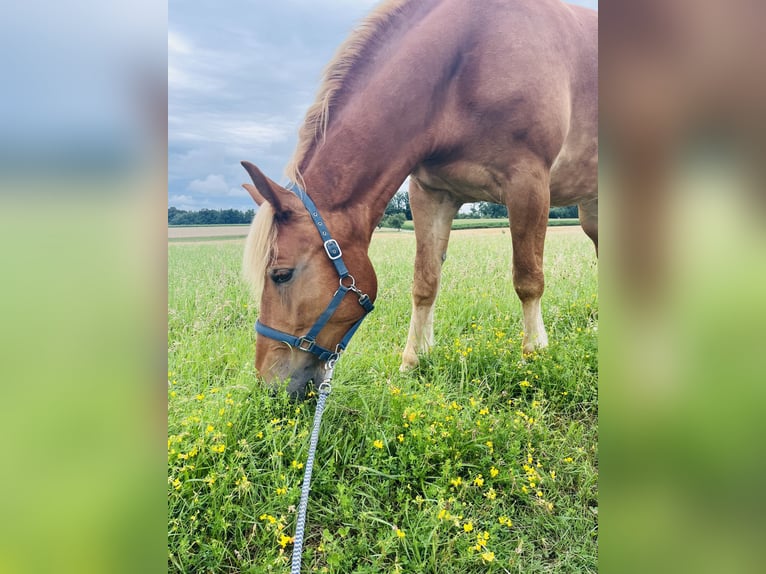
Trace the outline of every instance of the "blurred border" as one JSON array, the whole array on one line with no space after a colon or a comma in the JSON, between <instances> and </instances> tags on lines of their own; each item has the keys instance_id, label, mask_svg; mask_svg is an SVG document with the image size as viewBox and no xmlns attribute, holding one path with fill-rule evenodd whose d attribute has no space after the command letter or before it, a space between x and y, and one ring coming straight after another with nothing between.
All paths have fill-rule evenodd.
<instances>
[{"instance_id":1,"label":"blurred border","mask_svg":"<svg viewBox=\"0 0 766 574\"><path fill-rule=\"evenodd\" d=\"M166 288L167 4L140 0L103 3L86 1L59 3L34 1L5 6L0 27L4 100L0 110L0 239L3 267L0 285L0 407L3 422L4 470L1 474L0 571L10 573L43 572L145 572L166 570L165 452Z\"/></svg>"},{"instance_id":2,"label":"blurred border","mask_svg":"<svg viewBox=\"0 0 766 574\"><path fill-rule=\"evenodd\" d=\"M600 367L600 568L605 572L761 572L764 567L763 471L764 339L766 316L766 231L764 227L764 148L766 124L765 3L742 0L672 1L606 2L600 9L600 173L602 220Z\"/></svg>"}]
</instances>

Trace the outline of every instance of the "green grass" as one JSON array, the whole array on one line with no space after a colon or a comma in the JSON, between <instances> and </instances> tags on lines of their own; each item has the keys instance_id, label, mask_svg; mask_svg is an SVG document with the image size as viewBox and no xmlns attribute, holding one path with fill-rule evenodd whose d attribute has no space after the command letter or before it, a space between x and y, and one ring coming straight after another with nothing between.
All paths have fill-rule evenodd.
<instances>
[{"instance_id":1,"label":"green grass","mask_svg":"<svg viewBox=\"0 0 766 574\"><path fill-rule=\"evenodd\" d=\"M507 218L489 218L485 219L453 219L452 230L465 229L500 228L507 228L509 224ZM558 226L579 225L579 219L549 219L548 226ZM401 229L414 230L413 221L406 221Z\"/></svg>"},{"instance_id":2,"label":"green grass","mask_svg":"<svg viewBox=\"0 0 766 574\"><path fill-rule=\"evenodd\" d=\"M415 241L411 234L375 234L370 252L381 285L375 311L368 317L338 365L321 432L309 506L304 572L350 573L597 572L597 270L592 246L584 236L549 236L546 251L546 290L543 312L552 344L547 351L522 358L520 306L511 285L509 237L501 235L453 237L444 271L436 322L437 345L414 374L399 374L399 357L409 322L409 297ZM169 246L168 415L168 563L170 572L286 572L315 401L314 397L299 405L262 390L253 372L253 325L258 311L238 279L242 242L211 244L174 244Z\"/></svg>"}]
</instances>

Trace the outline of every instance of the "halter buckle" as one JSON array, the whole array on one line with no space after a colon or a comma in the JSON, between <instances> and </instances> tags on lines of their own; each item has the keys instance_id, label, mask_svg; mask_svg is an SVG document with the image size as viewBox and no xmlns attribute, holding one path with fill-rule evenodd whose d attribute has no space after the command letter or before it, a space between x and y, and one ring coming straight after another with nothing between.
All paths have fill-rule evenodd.
<instances>
[{"instance_id":1,"label":"halter buckle","mask_svg":"<svg viewBox=\"0 0 766 574\"><path fill-rule=\"evenodd\" d=\"M342 255L341 249L339 245L335 239L330 239L324 242L324 248L330 260L335 260L339 259Z\"/></svg>"},{"instance_id":2,"label":"halter buckle","mask_svg":"<svg viewBox=\"0 0 766 574\"><path fill-rule=\"evenodd\" d=\"M312 339L304 336L298 339L297 348L302 351L307 352L311 352L316 342Z\"/></svg>"}]
</instances>

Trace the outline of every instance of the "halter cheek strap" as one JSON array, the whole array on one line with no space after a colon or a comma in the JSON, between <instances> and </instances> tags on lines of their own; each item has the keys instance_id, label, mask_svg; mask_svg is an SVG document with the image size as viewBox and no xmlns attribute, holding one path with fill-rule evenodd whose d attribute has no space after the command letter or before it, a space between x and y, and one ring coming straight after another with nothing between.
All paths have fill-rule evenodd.
<instances>
[{"instance_id":1,"label":"halter cheek strap","mask_svg":"<svg viewBox=\"0 0 766 574\"><path fill-rule=\"evenodd\" d=\"M349 272L342 258L342 251L337 241L332 238L326 225L314 203L305 191L294 183L286 188L296 194L306 208L323 241L325 252L337 271L339 278L339 286L327 307L307 333L300 337L289 334L267 326L257 320L255 326L255 331L259 334L286 344L302 351L312 353L322 361L334 364L368 313L375 309L368 295L359 290L356 286L354 278ZM316 338L349 292L353 293L357 296L359 305L365 310L363 316L351 326L333 351L319 346L316 342Z\"/></svg>"}]
</instances>

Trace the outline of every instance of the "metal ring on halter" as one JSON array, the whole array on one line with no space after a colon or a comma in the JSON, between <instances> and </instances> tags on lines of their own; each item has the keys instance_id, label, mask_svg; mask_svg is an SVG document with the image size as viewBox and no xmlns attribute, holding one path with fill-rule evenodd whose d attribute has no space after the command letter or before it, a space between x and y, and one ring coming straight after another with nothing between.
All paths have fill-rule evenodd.
<instances>
[{"instance_id":1,"label":"metal ring on halter","mask_svg":"<svg viewBox=\"0 0 766 574\"><path fill-rule=\"evenodd\" d=\"M356 289L355 278L351 275L347 275L343 277L340 277L339 281L339 285L349 290L355 291ZM344 285L344 279L350 279L350 285Z\"/></svg>"},{"instance_id":2,"label":"metal ring on halter","mask_svg":"<svg viewBox=\"0 0 766 574\"><path fill-rule=\"evenodd\" d=\"M312 348L315 346L315 341L311 339L304 336L299 338L297 346L298 349L305 352L312 352Z\"/></svg>"}]
</instances>

